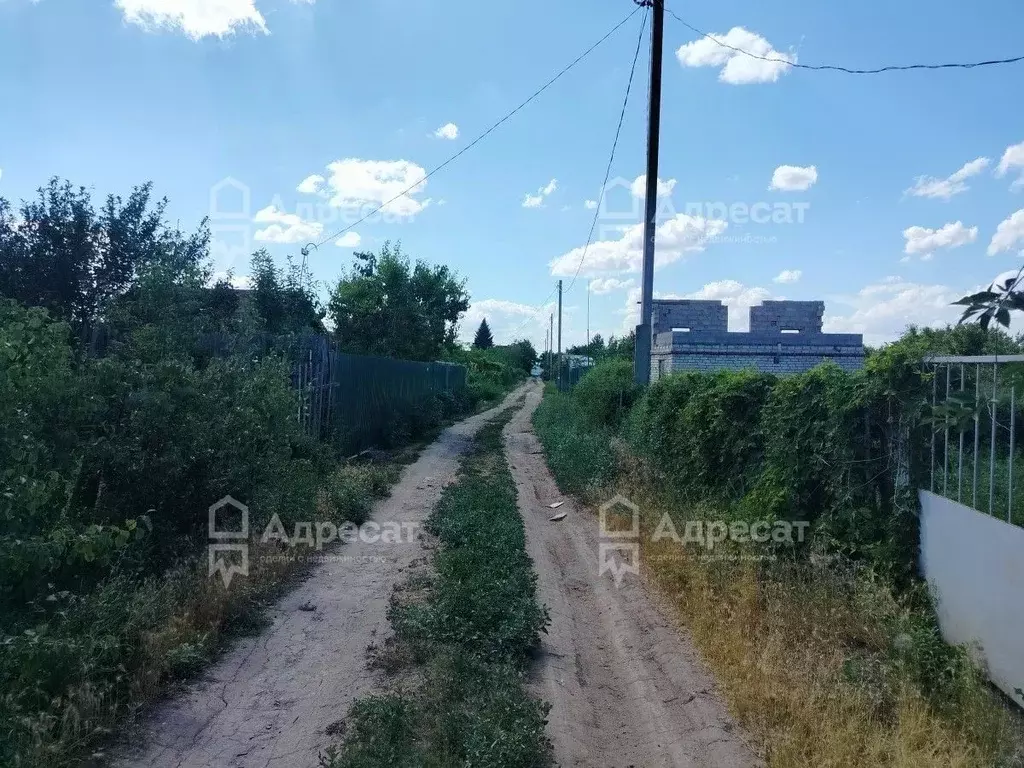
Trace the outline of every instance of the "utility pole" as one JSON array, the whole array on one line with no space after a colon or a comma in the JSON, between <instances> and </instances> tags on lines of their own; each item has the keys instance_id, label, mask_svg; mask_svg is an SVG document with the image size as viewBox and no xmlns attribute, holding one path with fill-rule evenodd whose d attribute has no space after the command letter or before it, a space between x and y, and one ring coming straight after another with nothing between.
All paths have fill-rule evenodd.
<instances>
[{"instance_id":1,"label":"utility pole","mask_svg":"<svg viewBox=\"0 0 1024 768\"><path fill-rule=\"evenodd\" d=\"M553 353L554 339L554 315L552 312L549 316L549 332L548 361L548 380L553 381L552 376L554 365Z\"/></svg>"},{"instance_id":2,"label":"utility pole","mask_svg":"<svg viewBox=\"0 0 1024 768\"><path fill-rule=\"evenodd\" d=\"M545 329L545 336L544 347L542 348L541 359L543 361L546 348L547 344L547 329Z\"/></svg>"},{"instance_id":3,"label":"utility pole","mask_svg":"<svg viewBox=\"0 0 1024 768\"><path fill-rule=\"evenodd\" d=\"M558 280L558 323L557 340L558 362L558 374L557 385L559 390L561 390L562 376L562 280Z\"/></svg>"},{"instance_id":4,"label":"utility pole","mask_svg":"<svg viewBox=\"0 0 1024 768\"><path fill-rule=\"evenodd\" d=\"M590 281L588 277L587 284L587 312L586 335L587 354L589 358L591 353L590 346Z\"/></svg>"},{"instance_id":5,"label":"utility pole","mask_svg":"<svg viewBox=\"0 0 1024 768\"><path fill-rule=\"evenodd\" d=\"M653 10L651 48L649 109L648 143L642 275L640 324L636 328L634 368L635 383L646 386L650 380L651 367L653 280L655 249L660 126L664 17L665 9L664 0L647 0Z\"/></svg>"}]
</instances>

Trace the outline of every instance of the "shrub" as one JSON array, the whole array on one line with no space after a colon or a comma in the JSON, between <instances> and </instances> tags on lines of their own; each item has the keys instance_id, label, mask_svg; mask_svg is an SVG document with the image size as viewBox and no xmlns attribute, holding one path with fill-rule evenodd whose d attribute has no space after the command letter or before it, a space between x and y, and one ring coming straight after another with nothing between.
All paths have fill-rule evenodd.
<instances>
[{"instance_id":1,"label":"shrub","mask_svg":"<svg viewBox=\"0 0 1024 768\"><path fill-rule=\"evenodd\" d=\"M595 423L616 429L631 407L640 390L634 382L633 364L629 361L622 359L610 359L602 362L584 374L582 378L573 391L573 395L588 415Z\"/></svg>"},{"instance_id":2,"label":"shrub","mask_svg":"<svg viewBox=\"0 0 1024 768\"><path fill-rule=\"evenodd\" d=\"M137 344L126 344L108 358L78 360L72 352L66 326L51 320L45 312L2 302L0 310L0 418L0 648L0 763L61 765L69 753L86 746L127 710L141 690L151 690L169 675L192 672L207 651L206 640L189 635L156 655L146 640L172 624L195 580L167 576L179 563L192 561L206 541L208 507L228 493L251 507L250 525L257 530L276 512L287 525L314 508L317 490L327 466L327 452L303 433L295 417L297 399L279 359L227 358L199 367L185 355L140 359Z\"/></svg>"},{"instance_id":3,"label":"shrub","mask_svg":"<svg viewBox=\"0 0 1024 768\"><path fill-rule=\"evenodd\" d=\"M687 373L663 378L651 387L630 415L625 431L636 452L648 459L655 470L681 493L698 498L713 495L725 498L736 498L742 495L757 475L763 454L762 410L775 382L774 377L752 371L724 372L714 373Z\"/></svg>"}]
</instances>

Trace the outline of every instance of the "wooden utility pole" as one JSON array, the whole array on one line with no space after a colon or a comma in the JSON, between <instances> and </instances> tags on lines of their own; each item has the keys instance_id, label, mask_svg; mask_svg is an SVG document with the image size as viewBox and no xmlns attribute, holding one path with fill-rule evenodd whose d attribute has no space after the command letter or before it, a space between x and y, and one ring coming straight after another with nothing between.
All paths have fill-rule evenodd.
<instances>
[{"instance_id":1,"label":"wooden utility pole","mask_svg":"<svg viewBox=\"0 0 1024 768\"><path fill-rule=\"evenodd\" d=\"M660 125L664 19L665 9L664 0L648 0L647 4L653 8L651 47L648 141L643 254L642 272L640 324L636 327L634 373L636 384L643 385L649 384L651 369L653 278L655 251Z\"/></svg>"},{"instance_id":2,"label":"wooden utility pole","mask_svg":"<svg viewBox=\"0 0 1024 768\"><path fill-rule=\"evenodd\" d=\"M550 364L549 345L550 341L549 330L545 328L545 338L542 356L543 366L546 372L550 373Z\"/></svg>"},{"instance_id":3,"label":"wooden utility pole","mask_svg":"<svg viewBox=\"0 0 1024 768\"><path fill-rule=\"evenodd\" d=\"M549 316L549 336L548 359L548 380L553 381L552 375L554 366L553 350L554 344L554 315L552 312Z\"/></svg>"},{"instance_id":4,"label":"wooden utility pole","mask_svg":"<svg viewBox=\"0 0 1024 768\"><path fill-rule=\"evenodd\" d=\"M586 335L587 354L589 357L591 353L590 346L590 281L588 277L587 284L587 312Z\"/></svg>"},{"instance_id":5,"label":"wooden utility pole","mask_svg":"<svg viewBox=\"0 0 1024 768\"><path fill-rule=\"evenodd\" d=\"M557 386L560 391L562 388L562 307L562 280L558 280L558 323L557 340L558 362L558 373Z\"/></svg>"}]
</instances>

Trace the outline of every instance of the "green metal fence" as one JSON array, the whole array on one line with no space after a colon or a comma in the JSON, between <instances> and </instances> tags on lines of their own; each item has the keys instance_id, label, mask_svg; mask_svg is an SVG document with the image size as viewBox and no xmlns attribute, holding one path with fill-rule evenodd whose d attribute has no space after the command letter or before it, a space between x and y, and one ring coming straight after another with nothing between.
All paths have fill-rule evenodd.
<instances>
[{"instance_id":1,"label":"green metal fence","mask_svg":"<svg viewBox=\"0 0 1024 768\"><path fill-rule=\"evenodd\" d=\"M467 370L464 366L442 362L428 363L341 353L338 345L321 336L308 336L296 340L293 349L293 384L302 394L299 418L309 434L333 442L340 452L352 452L367 447L395 441L403 430L437 417L441 396L454 400L467 388Z\"/></svg>"}]
</instances>

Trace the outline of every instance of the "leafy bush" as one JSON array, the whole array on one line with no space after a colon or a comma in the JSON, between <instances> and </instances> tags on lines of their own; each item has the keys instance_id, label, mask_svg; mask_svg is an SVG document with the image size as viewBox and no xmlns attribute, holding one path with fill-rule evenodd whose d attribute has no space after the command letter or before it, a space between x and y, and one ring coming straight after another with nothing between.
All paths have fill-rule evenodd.
<instances>
[{"instance_id":1,"label":"leafy bush","mask_svg":"<svg viewBox=\"0 0 1024 768\"><path fill-rule=\"evenodd\" d=\"M701 498L709 495L734 498L743 494L759 471L764 448L764 429L762 425L762 411L775 382L774 377L750 371L709 373L688 373L662 378L646 392L629 416L625 431L636 451L650 460L652 467L681 494Z\"/></svg>"},{"instance_id":2,"label":"leafy bush","mask_svg":"<svg viewBox=\"0 0 1024 768\"><path fill-rule=\"evenodd\" d=\"M633 364L626 359L610 359L604 361L585 373L573 391L573 395L587 413L597 424L613 428L617 428L622 420L628 413L641 389L634 383Z\"/></svg>"},{"instance_id":3,"label":"leafy bush","mask_svg":"<svg viewBox=\"0 0 1024 768\"><path fill-rule=\"evenodd\" d=\"M313 508L328 454L303 434L295 417L296 396L288 384L287 370L278 359L227 358L198 367L186 357L161 357L151 362L130 354L141 347L127 342L114 355L98 360L76 359L66 325L52 321L44 311L2 302L0 306L0 349L7 360L0 368L0 531L0 748L0 763L32 764L29 753L48 765L60 765L70 749L86 745L129 706L142 676L151 688L166 676L194 670L207 650L200 636L189 635L165 651L156 663L145 638L167 626L195 593L192 577L167 577L177 564L195 557L206 542L207 508L227 493L250 505L252 526L257 529L275 513L289 523Z\"/></svg>"}]
</instances>

